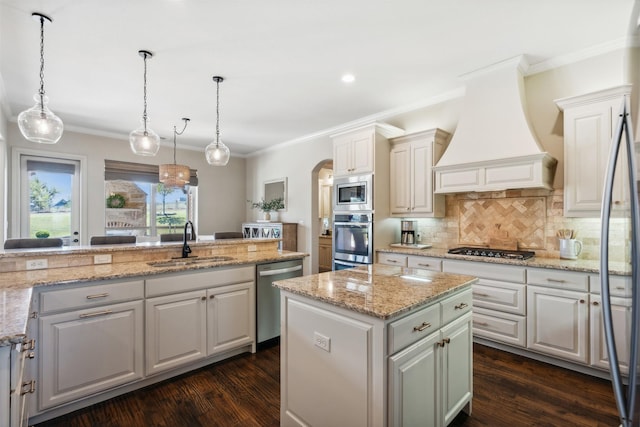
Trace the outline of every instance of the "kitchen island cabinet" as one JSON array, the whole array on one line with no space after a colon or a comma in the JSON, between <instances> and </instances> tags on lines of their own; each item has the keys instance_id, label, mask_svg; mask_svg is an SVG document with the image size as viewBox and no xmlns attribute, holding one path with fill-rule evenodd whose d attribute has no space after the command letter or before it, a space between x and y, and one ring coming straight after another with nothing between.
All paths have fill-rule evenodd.
<instances>
[{"instance_id":1,"label":"kitchen island cabinet","mask_svg":"<svg viewBox=\"0 0 640 427\"><path fill-rule=\"evenodd\" d=\"M281 354L281 426L317 425L382 426L412 425L412 420L427 413L420 425L443 426L450 422L461 409L471 410L472 388L471 284L475 279L470 276L448 274L375 264L371 266L333 272L274 282L281 290L282 323Z\"/></svg>"}]
</instances>

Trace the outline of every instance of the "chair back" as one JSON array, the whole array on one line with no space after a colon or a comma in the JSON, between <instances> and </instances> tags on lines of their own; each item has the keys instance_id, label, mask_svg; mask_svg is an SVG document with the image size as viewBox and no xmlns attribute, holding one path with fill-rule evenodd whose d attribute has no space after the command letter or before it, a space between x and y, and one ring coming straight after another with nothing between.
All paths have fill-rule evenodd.
<instances>
[{"instance_id":1,"label":"chair back","mask_svg":"<svg viewBox=\"0 0 640 427\"><path fill-rule=\"evenodd\" d=\"M116 235L114 236L111 235L107 236L92 236L90 239L90 245L102 245L121 244L125 244L136 243L136 236L120 236Z\"/></svg>"},{"instance_id":2,"label":"chair back","mask_svg":"<svg viewBox=\"0 0 640 427\"><path fill-rule=\"evenodd\" d=\"M242 239L243 237L243 233L241 232L215 232L214 234L214 238L215 240L224 239Z\"/></svg>"},{"instance_id":3,"label":"chair back","mask_svg":"<svg viewBox=\"0 0 640 427\"><path fill-rule=\"evenodd\" d=\"M36 248L57 247L61 247L63 244L63 240L60 238L16 238L14 239L9 239L4 242L4 249L17 249Z\"/></svg>"}]
</instances>

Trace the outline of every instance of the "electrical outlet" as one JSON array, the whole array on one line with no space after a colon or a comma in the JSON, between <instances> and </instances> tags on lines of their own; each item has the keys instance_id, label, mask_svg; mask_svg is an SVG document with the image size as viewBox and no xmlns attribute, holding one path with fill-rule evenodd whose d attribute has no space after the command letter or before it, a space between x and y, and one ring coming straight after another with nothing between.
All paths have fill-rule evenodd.
<instances>
[{"instance_id":1,"label":"electrical outlet","mask_svg":"<svg viewBox=\"0 0 640 427\"><path fill-rule=\"evenodd\" d=\"M100 255L94 255L94 264L107 264L112 263L112 255L110 254L102 254Z\"/></svg>"},{"instance_id":2,"label":"electrical outlet","mask_svg":"<svg viewBox=\"0 0 640 427\"><path fill-rule=\"evenodd\" d=\"M317 332L314 332L314 344L318 347L325 351L330 352L330 349L331 341L330 337L325 336Z\"/></svg>"},{"instance_id":3,"label":"electrical outlet","mask_svg":"<svg viewBox=\"0 0 640 427\"><path fill-rule=\"evenodd\" d=\"M247 248L248 252L256 252L257 250L257 246L255 245L248 245Z\"/></svg>"},{"instance_id":4,"label":"electrical outlet","mask_svg":"<svg viewBox=\"0 0 640 427\"><path fill-rule=\"evenodd\" d=\"M27 260L26 263L26 269L29 270L44 269L48 268L48 260L46 259L34 259L32 260Z\"/></svg>"}]
</instances>

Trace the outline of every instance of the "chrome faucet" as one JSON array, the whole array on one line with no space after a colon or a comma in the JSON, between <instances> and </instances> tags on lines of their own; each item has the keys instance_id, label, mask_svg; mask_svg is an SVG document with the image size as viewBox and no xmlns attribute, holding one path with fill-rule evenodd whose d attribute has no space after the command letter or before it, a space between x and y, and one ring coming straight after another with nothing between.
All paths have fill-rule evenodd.
<instances>
[{"instance_id":1,"label":"chrome faucet","mask_svg":"<svg viewBox=\"0 0 640 427\"><path fill-rule=\"evenodd\" d=\"M187 233L190 226L190 238L193 240L197 239L196 238L195 231L195 227L191 221L187 221L185 224L184 228L184 232L182 252L182 258L187 258L192 251L187 242L188 241L187 237Z\"/></svg>"}]
</instances>

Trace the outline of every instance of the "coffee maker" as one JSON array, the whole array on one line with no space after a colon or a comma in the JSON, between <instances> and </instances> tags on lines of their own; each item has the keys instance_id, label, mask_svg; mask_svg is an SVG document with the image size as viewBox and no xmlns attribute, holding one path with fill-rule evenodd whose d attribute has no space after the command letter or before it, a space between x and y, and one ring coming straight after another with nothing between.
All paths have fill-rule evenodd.
<instances>
[{"instance_id":1,"label":"coffee maker","mask_svg":"<svg viewBox=\"0 0 640 427\"><path fill-rule=\"evenodd\" d=\"M401 243L404 245L412 245L416 243L415 236L417 229L417 221L401 220Z\"/></svg>"}]
</instances>

